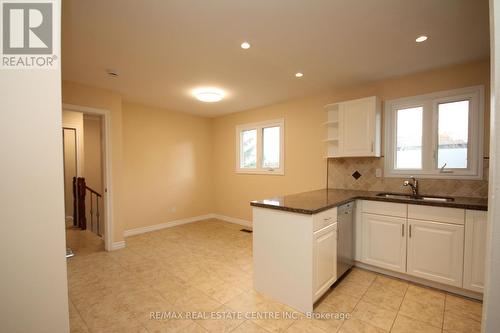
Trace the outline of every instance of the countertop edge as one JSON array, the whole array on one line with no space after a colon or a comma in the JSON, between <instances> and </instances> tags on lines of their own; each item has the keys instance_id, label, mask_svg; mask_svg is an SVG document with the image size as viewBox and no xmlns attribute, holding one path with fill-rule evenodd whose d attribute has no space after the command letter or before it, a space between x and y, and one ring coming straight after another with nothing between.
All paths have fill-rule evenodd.
<instances>
[{"instance_id":1,"label":"countertop edge","mask_svg":"<svg viewBox=\"0 0 500 333\"><path fill-rule=\"evenodd\" d=\"M365 200L398 203L431 206L450 208L457 208L462 209L486 211L488 210L487 206L471 204L451 202L418 201L410 199L400 199L379 197L361 196L354 196L347 199L323 206L323 207L314 210L272 205L251 201L250 206L278 210L308 215L313 215L332 208L337 207L349 202L356 200Z\"/></svg>"}]
</instances>

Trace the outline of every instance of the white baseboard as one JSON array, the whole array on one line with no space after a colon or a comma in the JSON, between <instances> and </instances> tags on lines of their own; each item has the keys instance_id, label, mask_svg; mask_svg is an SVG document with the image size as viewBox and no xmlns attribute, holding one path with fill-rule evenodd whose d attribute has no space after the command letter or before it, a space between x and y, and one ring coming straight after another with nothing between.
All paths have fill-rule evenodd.
<instances>
[{"instance_id":1,"label":"white baseboard","mask_svg":"<svg viewBox=\"0 0 500 333\"><path fill-rule=\"evenodd\" d=\"M214 219L215 218L223 221L241 225L251 229L252 227L252 222L247 220L227 216L218 214L212 214Z\"/></svg>"},{"instance_id":2,"label":"white baseboard","mask_svg":"<svg viewBox=\"0 0 500 333\"><path fill-rule=\"evenodd\" d=\"M181 219L167 222L150 226L131 229L124 231L124 237L128 237L131 236L159 230L172 227L189 223L195 222L212 218L214 218L214 214L207 214L183 219Z\"/></svg>"},{"instance_id":3,"label":"white baseboard","mask_svg":"<svg viewBox=\"0 0 500 333\"><path fill-rule=\"evenodd\" d=\"M125 248L126 244L125 241L120 241L116 242L113 242L111 246L110 251L113 251Z\"/></svg>"},{"instance_id":4,"label":"white baseboard","mask_svg":"<svg viewBox=\"0 0 500 333\"><path fill-rule=\"evenodd\" d=\"M124 231L124 237L127 237L168 228L176 226L195 222L215 218L224 221L244 226L248 228L252 228L252 222L242 219L226 216L218 214L211 213L207 214L183 219L181 219L167 222L150 226L131 229Z\"/></svg>"}]
</instances>

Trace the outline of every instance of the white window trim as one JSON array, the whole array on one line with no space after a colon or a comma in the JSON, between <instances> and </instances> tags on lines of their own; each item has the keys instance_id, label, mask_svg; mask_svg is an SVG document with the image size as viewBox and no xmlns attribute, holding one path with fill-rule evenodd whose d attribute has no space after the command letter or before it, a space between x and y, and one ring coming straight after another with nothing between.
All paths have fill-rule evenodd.
<instances>
[{"instance_id":1,"label":"white window trim","mask_svg":"<svg viewBox=\"0 0 500 333\"><path fill-rule=\"evenodd\" d=\"M462 179L479 180L483 178L484 102L484 85L464 88L387 101L385 105L385 177L407 177L411 175L421 178L448 179ZM447 169L448 172L440 172L438 168L434 168L437 151L437 109L439 103L455 101L469 99L470 103L469 122L469 136L468 159L470 163L468 169ZM408 169L394 169L395 164L396 116L397 109L423 106L423 130L432 128L432 135L423 134L422 141L423 146L422 163L422 170Z\"/></svg>"},{"instance_id":2,"label":"white window trim","mask_svg":"<svg viewBox=\"0 0 500 333\"><path fill-rule=\"evenodd\" d=\"M235 171L239 174L256 174L279 175L284 175L284 118L272 120L240 125L236 125L236 166ZM261 166L263 150L262 129L269 127L274 127L279 125L280 129L280 168L276 169L268 168L262 168ZM249 169L251 168L240 168L240 160L241 156L240 147L241 131L250 130L255 128L257 131L257 168Z\"/></svg>"}]
</instances>

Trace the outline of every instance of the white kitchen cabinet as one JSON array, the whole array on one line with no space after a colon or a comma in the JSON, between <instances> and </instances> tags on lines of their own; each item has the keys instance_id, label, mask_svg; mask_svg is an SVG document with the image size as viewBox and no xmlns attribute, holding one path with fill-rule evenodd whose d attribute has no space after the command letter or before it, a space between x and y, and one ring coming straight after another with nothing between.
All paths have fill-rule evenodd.
<instances>
[{"instance_id":1,"label":"white kitchen cabinet","mask_svg":"<svg viewBox=\"0 0 500 333\"><path fill-rule=\"evenodd\" d=\"M461 225L420 220L408 219L408 238L407 273L411 275L446 284L462 288L463 259L464 239L464 227Z\"/></svg>"},{"instance_id":2,"label":"white kitchen cabinet","mask_svg":"<svg viewBox=\"0 0 500 333\"><path fill-rule=\"evenodd\" d=\"M337 217L337 208L328 209L319 213L312 215L258 207L253 207L253 286L255 290L273 299L304 313L313 311L313 304L336 281L337 257L337 241L336 237Z\"/></svg>"},{"instance_id":3,"label":"white kitchen cabinet","mask_svg":"<svg viewBox=\"0 0 500 333\"><path fill-rule=\"evenodd\" d=\"M379 267L399 272L406 272L406 218L389 216L367 213L362 213L362 262Z\"/></svg>"},{"instance_id":4,"label":"white kitchen cabinet","mask_svg":"<svg viewBox=\"0 0 500 333\"><path fill-rule=\"evenodd\" d=\"M482 293L484 288L485 261L486 251L487 211L480 211L466 210L465 233L464 267L463 282L463 288Z\"/></svg>"},{"instance_id":5,"label":"white kitchen cabinet","mask_svg":"<svg viewBox=\"0 0 500 333\"><path fill-rule=\"evenodd\" d=\"M313 238L314 249L313 254L314 258L313 260L314 299L319 298L334 282L336 278L337 258L337 223L328 226L315 232Z\"/></svg>"},{"instance_id":6,"label":"white kitchen cabinet","mask_svg":"<svg viewBox=\"0 0 500 333\"><path fill-rule=\"evenodd\" d=\"M326 124L328 128L326 142L328 147L327 152L327 157L380 157L381 153L381 105L380 100L375 96L364 98L327 105L328 120Z\"/></svg>"}]
</instances>

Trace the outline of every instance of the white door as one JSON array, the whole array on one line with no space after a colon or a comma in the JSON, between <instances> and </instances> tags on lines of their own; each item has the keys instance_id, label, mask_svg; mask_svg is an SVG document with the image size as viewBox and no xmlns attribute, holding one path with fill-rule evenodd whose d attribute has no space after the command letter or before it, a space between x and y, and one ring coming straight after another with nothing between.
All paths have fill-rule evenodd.
<instances>
[{"instance_id":1,"label":"white door","mask_svg":"<svg viewBox=\"0 0 500 333\"><path fill-rule=\"evenodd\" d=\"M486 241L487 219L487 212L483 211L477 211L467 210L466 214L465 235L464 265L463 288L479 292L483 292L486 254Z\"/></svg>"},{"instance_id":2,"label":"white door","mask_svg":"<svg viewBox=\"0 0 500 333\"><path fill-rule=\"evenodd\" d=\"M408 256L407 260L408 268L408 274L438 282L459 287L462 287L463 257L464 231L464 227L460 225L436 222L408 219Z\"/></svg>"},{"instance_id":3,"label":"white door","mask_svg":"<svg viewBox=\"0 0 500 333\"><path fill-rule=\"evenodd\" d=\"M362 262L379 267L395 271L402 272L406 272L406 218L388 216L366 213L362 213Z\"/></svg>"},{"instance_id":4,"label":"white door","mask_svg":"<svg viewBox=\"0 0 500 333\"><path fill-rule=\"evenodd\" d=\"M339 133L339 145L340 150L339 154L343 156L374 156L375 134L375 112L373 98L365 98L361 99L342 103L339 114L339 122L340 126Z\"/></svg>"},{"instance_id":5,"label":"white door","mask_svg":"<svg viewBox=\"0 0 500 333\"><path fill-rule=\"evenodd\" d=\"M324 293L334 282L336 278L337 242L336 237L337 239L337 223L328 226L315 232L314 233L314 299L316 299Z\"/></svg>"}]
</instances>

